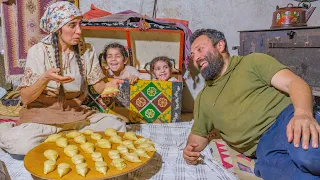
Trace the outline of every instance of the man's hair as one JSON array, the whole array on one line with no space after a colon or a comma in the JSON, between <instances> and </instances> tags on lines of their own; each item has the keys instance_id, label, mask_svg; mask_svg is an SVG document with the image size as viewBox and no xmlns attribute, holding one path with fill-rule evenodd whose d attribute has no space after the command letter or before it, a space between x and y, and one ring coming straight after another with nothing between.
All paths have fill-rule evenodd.
<instances>
[{"instance_id":1,"label":"man's hair","mask_svg":"<svg viewBox=\"0 0 320 180\"><path fill-rule=\"evenodd\" d=\"M195 40L197 38L202 35L206 35L211 41L213 46L217 45L220 40L223 40L225 43L225 52L229 55L230 55L228 49L226 38L225 39L224 33L221 32L217 30L213 29L198 29L191 35L190 40L191 45Z\"/></svg>"}]
</instances>

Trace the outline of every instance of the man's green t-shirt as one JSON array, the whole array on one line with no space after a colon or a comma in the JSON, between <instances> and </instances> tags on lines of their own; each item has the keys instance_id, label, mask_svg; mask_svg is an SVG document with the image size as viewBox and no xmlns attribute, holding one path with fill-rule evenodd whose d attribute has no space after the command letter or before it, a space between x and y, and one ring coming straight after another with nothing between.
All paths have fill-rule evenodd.
<instances>
[{"instance_id":1,"label":"man's green t-shirt","mask_svg":"<svg viewBox=\"0 0 320 180\"><path fill-rule=\"evenodd\" d=\"M206 85L202 91L197 96L194 109L194 124L192 128L192 133L201 136L207 136L214 127L219 130L223 139L234 149L248 156L254 155L259 140L262 135L274 122L278 116L291 102L288 95L278 90L271 85L271 80L274 75L281 70L287 68L272 57L265 54L255 53L245 56L234 56L230 58L230 64L223 76L216 80L212 81L206 81Z\"/></svg>"}]
</instances>

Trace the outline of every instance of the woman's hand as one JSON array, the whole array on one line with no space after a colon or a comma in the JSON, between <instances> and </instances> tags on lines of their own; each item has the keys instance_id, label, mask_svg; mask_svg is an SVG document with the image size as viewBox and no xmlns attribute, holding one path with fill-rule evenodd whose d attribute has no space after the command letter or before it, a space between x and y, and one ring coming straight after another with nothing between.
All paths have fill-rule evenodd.
<instances>
[{"instance_id":1,"label":"woman's hand","mask_svg":"<svg viewBox=\"0 0 320 180\"><path fill-rule=\"evenodd\" d=\"M130 76L126 79L130 81L128 82L131 84L133 84L139 80L139 77L134 75Z\"/></svg>"},{"instance_id":2,"label":"woman's hand","mask_svg":"<svg viewBox=\"0 0 320 180\"><path fill-rule=\"evenodd\" d=\"M105 84L105 88L108 88L113 87L118 89L120 84L123 84L124 82L123 80L117 79L112 79L112 80L108 82ZM101 97L111 97L115 96L118 92L115 92L111 94L102 94Z\"/></svg>"},{"instance_id":3,"label":"woman's hand","mask_svg":"<svg viewBox=\"0 0 320 180\"><path fill-rule=\"evenodd\" d=\"M50 81L54 81L64 83L68 83L74 81L74 78L73 78L69 76L62 76L57 74L59 71L60 73L60 68L52 68L48 70L43 74L43 75L46 80Z\"/></svg>"},{"instance_id":4,"label":"woman's hand","mask_svg":"<svg viewBox=\"0 0 320 180\"><path fill-rule=\"evenodd\" d=\"M61 83L68 83L73 81L74 80L72 77L68 76L63 76L56 74L61 70L58 68L51 68L42 74L40 78L34 83L31 86L23 87L20 92L21 98L23 104L26 105L32 102L38 98L43 91L44 90L47 88L47 85L49 81L55 81Z\"/></svg>"}]
</instances>

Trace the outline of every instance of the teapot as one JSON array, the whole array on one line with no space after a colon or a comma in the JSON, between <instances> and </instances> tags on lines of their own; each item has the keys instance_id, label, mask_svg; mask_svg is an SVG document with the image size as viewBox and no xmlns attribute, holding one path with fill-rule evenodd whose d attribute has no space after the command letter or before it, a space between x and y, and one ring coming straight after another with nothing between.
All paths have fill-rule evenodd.
<instances>
[{"instance_id":1,"label":"teapot","mask_svg":"<svg viewBox=\"0 0 320 180\"><path fill-rule=\"evenodd\" d=\"M272 24L271 28L279 28L292 27L307 26L307 22L313 13L316 8L317 7L311 7L311 3L309 1L309 5L304 3L301 4L301 1L298 6L294 6L292 5L294 4L290 3L285 7L279 8L278 5L276 10L273 14Z\"/></svg>"}]
</instances>

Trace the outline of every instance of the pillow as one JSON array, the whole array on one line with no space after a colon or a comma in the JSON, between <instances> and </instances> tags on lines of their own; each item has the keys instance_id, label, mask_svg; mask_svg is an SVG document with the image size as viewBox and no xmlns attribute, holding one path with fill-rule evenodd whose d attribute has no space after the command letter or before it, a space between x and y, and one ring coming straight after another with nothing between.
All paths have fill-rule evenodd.
<instances>
[{"instance_id":1,"label":"pillow","mask_svg":"<svg viewBox=\"0 0 320 180\"><path fill-rule=\"evenodd\" d=\"M233 173L239 177L239 179L252 180L260 180L262 179L254 175L254 167L255 163L254 159L249 158L244 155L237 152L228 146L226 142L221 139L212 139L209 144L213 158L224 166L228 171Z\"/></svg>"},{"instance_id":2,"label":"pillow","mask_svg":"<svg viewBox=\"0 0 320 180\"><path fill-rule=\"evenodd\" d=\"M107 16L112 14L112 13L105 11L95 7L93 4L91 4L90 9L90 10L83 14L83 18L86 20L97 18Z\"/></svg>"}]
</instances>

